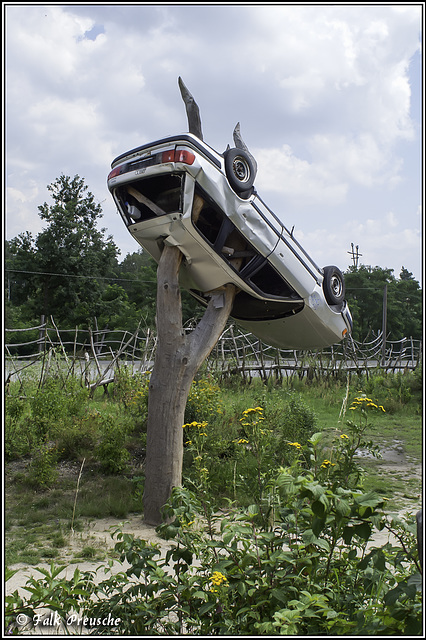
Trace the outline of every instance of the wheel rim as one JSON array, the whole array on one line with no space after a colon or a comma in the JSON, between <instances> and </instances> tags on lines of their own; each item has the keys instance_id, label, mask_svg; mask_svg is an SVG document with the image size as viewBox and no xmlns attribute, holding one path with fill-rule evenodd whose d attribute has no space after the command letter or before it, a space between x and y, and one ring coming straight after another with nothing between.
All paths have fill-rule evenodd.
<instances>
[{"instance_id":1,"label":"wheel rim","mask_svg":"<svg viewBox=\"0 0 426 640\"><path fill-rule=\"evenodd\" d=\"M342 294L343 288L343 284L341 280L338 276L335 275L331 277L330 282L330 287L333 294L336 298L339 298Z\"/></svg>"},{"instance_id":2,"label":"wheel rim","mask_svg":"<svg viewBox=\"0 0 426 640\"><path fill-rule=\"evenodd\" d=\"M245 160L245 159L240 156L236 156L233 161L232 166L233 172L236 178L241 182L247 182L250 176L250 170L249 166Z\"/></svg>"}]
</instances>

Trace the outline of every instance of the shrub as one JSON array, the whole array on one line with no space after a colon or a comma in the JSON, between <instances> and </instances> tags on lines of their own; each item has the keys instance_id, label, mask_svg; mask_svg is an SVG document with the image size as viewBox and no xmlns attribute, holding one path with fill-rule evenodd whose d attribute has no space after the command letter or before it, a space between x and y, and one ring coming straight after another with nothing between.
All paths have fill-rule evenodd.
<instances>
[{"instance_id":1,"label":"shrub","mask_svg":"<svg viewBox=\"0 0 426 640\"><path fill-rule=\"evenodd\" d=\"M64 381L58 378L47 378L42 387L37 390L33 398L30 399L31 417L31 421L38 436L44 438L48 437L52 428L59 421L69 422L73 417L77 417L83 414L88 397L88 391L81 386L77 379L71 377Z\"/></svg>"},{"instance_id":2,"label":"shrub","mask_svg":"<svg viewBox=\"0 0 426 640\"><path fill-rule=\"evenodd\" d=\"M128 367L125 366L120 368L115 374L114 383L114 396L130 413L136 419L138 427L142 428L146 427L148 411L148 399L150 371L133 373Z\"/></svg>"},{"instance_id":3,"label":"shrub","mask_svg":"<svg viewBox=\"0 0 426 640\"><path fill-rule=\"evenodd\" d=\"M129 458L129 454L125 446L128 430L124 427L123 423L118 421L113 415L103 415L99 414L99 423L100 441L95 450L95 454L101 464L102 469L108 473L117 474L123 472L127 465Z\"/></svg>"},{"instance_id":4,"label":"shrub","mask_svg":"<svg viewBox=\"0 0 426 640\"><path fill-rule=\"evenodd\" d=\"M306 403L297 395L291 393L278 422L279 434L280 438L279 447L281 450L285 450L285 446L288 441L297 440L302 443L306 443L310 436L314 433L317 423L317 419L314 411L306 405Z\"/></svg>"},{"instance_id":5,"label":"shrub","mask_svg":"<svg viewBox=\"0 0 426 640\"><path fill-rule=\"evenodd\" d=\"M97 418L97 412L90 412L86 416L77 418L71 421L58 420L55 425L51 430L51 436L55 439L61 460L79 460L83 458L92 456L100 437L99 428L99 422Z\"/></svg>"},{"instance_id":6,"label":"shrub","mask_svg":"<svg viewBox=\"0 0 426 640\"><path fill-rule=\"evenodd\" d=\"M34 488L46 489L52 486L56 481L58 474L57 467L58 453L55 447L48 444L43 444L34 453L31 460L28 471L28 481Z\"/></svg>"},{"instance_id":7,"label":"shrub","mask_svg":"<svg viewBox=\"0 0 426 640\"><path fill-rule=\"evenodd\" d=\"M24 417L19 418L15 418L8 414L6 409L5 422L4 449L6 460L13 460L28 455L33 452L40 443L40 438L35 432L30 421Z\"/></svg>"},{"instance_id":8,"label":"shrub","mask_svg":"<svg viewBox=\"0 0 426 640\"><path fill-rule=\"evenodd\" d=\"M212 378L202 378L199 380L194 380L191 386L187 401L185 412L185 423L208 421L221 410L221 405L219 397L220 389Z\"/></svg>"}]
</instances>

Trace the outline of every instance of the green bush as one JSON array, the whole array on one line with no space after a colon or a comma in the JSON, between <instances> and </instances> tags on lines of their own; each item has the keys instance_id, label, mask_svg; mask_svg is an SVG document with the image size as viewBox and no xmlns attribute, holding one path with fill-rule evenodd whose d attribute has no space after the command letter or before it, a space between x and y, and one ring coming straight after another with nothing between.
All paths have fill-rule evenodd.
<instances>
[{"instance_id":1,"label":"green bush","mask_svg":"<svg viewBox=\"0 0 426 640\"><path fill-rule=\"evenodd\" d=\"M103 415L99 414L99 427L100 439L95 451L95 455L100 462L103 470L107 473L117 474L121 473L126 469L129 458L129 453L125 447L128 434L128 429L112 415Z\"/></svg>"},{"instance_id":2,"label":"green bush","mask_svg":"<svg viewBox=\"0 0 426 640\"><path fill-rule=\"evenodd\" d=\"M46 489L51 487L55 482L58 476L57 463L58 457L58 453L55 447L45 444L39 447L33 454L28 471L28 481L31 486L41 489Z\"/></svg>"},{"instance_id":3,"label":"green bush","mask_svg":"<svg viewBox=\"0 0 426 640\"><path fill-rule=\"evenodd\" d=\"M146 431L146 424L148 413L148 399L150 371L133 373L129 367L123 366L115 373L114 384L114 397L130 414L135 420L135 427Z\"/></svg>"},{"instance_id":4,"label":"green bush","mask_svg":"<svg viewBox=\"0 0 426 640\"><path fill-rule=\"evenodd\" d=\"M185 412L185 423L211 421L212 416L216 415L221 412L220 393L220 389L212 377L193 381L188 397Z\"/></svg>"},{"instance_id":5,"label":"green bush","mask_svg":"<svg viewBox=\"0 0 426 640\"><path fill-rule=\"evenodd\" d=\"M52 377L45 380L43 386L39 388L29 402L31 413L31 422L38 436L42 438L47 438L55 424L59 421L69 422L71 419L83 415L88 398L88 391L82 387L77 379L71 377L65 382L59 378Z\"/></svg>"},{"instance_id":6,"label":"green bush","mask_svg":"<svg viewBox=\"0 0 426 640\"><path fill-rule=\"evenodd\" d=\"M16 590L6 601L6 628L12 633L23 614L31 619L46 606L54 609L64 621L72 611L95 621L86 623L98 635L241 635L357 636L420 635L422 630L422 584L416 548L414 517L390 518L383 515L381 499L371 493L334 487L332 468L322 468L316 475L310 467L303 472L295 465L278 473L269 486L273 493L274 519L267 525L259 523L257 506L237 511L217 520L214 536L199 526L203 508L198 496L184 488L175 489L164 511L170 523L158 527L159 534L173 541L164 557L158 546L117 529L113 534L117 539L115 550L124 569L98 582L103 564L96 571L81 573L77 568L70 580L59 576L60 568L40 569L40 578L29 578L29 596L20 596ZM398 544L373 545L371 535L378 529L386 529L398 537ZM319 440L312 439L304 453L314 453ZM6 570L6 581L14 573Z\"/></svg>"},{"instance_id":7,"label":"green bush","mask_svg":"<svg viewBox=\"0 0 426 640\"><path fill-rule=\"evenodd\" d=\"M290 394L287 402L278 422L280 441L279 448L283 448L288 441L296 440L302 443L306 443L308 439L315 431L317 424L317 418L314 411L302 400L300 396L294 394Z\"/></svg>"},{"instance_id":8,"label":"green bush","mask_svg":"<svg viewBox=\"0 0 426 640\"><path fill-rule=\"evenodd\" d=\"M20 458L31 454L40 443L40 437L36 434L30 421L23 416L20 418L14 418L8 414L6 409L5 421L4 446L5 459L8 461Z\"/></svg>"},{"instance_id":9,"label":"green bush","mask_svg":"<svg viewBox=\"0 0 426 640\"><path fill-rule=\"evenodd\" d=\"M69 421L58 420L51 430L51 436L55 441L61 460L80 460L85 457L92 457L100 437L100 432L98 414L95 410L83 417L79 417Z\"/></svg>"}]
</instances>

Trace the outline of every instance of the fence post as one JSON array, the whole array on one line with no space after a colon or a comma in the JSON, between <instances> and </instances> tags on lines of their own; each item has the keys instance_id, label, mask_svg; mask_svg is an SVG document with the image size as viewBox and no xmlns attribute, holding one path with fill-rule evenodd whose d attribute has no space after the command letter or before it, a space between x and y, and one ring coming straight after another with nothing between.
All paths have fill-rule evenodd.
<instances>
[{"instance_id":1,"label":"fence post","mask_svg":"<svg viewBox=\"0 0 426 640\"><path fill-rule=\"evenodd\" d=\"M38 352L40 353L44 347L43 344L43 339L45 327L45 315L41 315L40 322L39 337L38 348Z\"/></svg>"},{"instance_id":2,"label":"fence post","mask_svg":"<svg viewBox=\"0 0 426 640\"><path fill-rule=\"evenodd\" d=\"M384 287L383 298L383 305L382 328L382 337L383 341L382 346L382 366L385 367L386 351L386 344L387 322L387 283Z\"/></svg>"}]
</instances>

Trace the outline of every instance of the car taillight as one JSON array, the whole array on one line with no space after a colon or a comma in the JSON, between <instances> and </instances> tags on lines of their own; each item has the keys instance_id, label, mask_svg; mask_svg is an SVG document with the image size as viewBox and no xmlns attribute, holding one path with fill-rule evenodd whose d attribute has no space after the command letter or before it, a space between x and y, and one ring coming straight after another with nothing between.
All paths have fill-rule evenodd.
<instances>
[{"instance_id":1,"label":"car taillight","mask_svg":"<svg viewBox=\"0 0 426 640\"><path fill-rule=\"evenodd\" d=\"M172 162L176 161L175 160L175 150L173 149L174 150L169 150L161 153L160 160L161 163Z\"/></svg>"},{"instance_id":2,"label":"car taillight","mask_svg":"<svg viewBox=\"0 0 426 640\"><path fill-rule=\"evenodd\" d=\"M166 151L161 154L161 163L172 162L182 162L191 166L195 160L195 155L187 149L178 149Z\"/></svg>"},{"instance_id":3,"label":"car taillight","mask_svg":"<svg viewBox=\"0 0 426 640\"><path fill-rule=\"evenodd\" d=\"M195 154L188 149L181 147L159 152L153 155L149 154L141 158L138 158L133 161L122 164L112 169L108 176L108 181L118 176L123 176L124 174L139 170L141 173L149 167L160 164L167 163L173 163L177 162L184 163L191 166L195 160Z\"/></svg>"},{"instance_id":4,"label":"car taillight","mask_svg":"<svg viewBox=\"0 0 426 640\"><path fill-rule=\"evenodd\" d=\"M193 164L195 160L195 156L193 153L186 149L176 149L175 156L175 162L182 162L186 164L191 165Z\"/></svg>"},{"instance_id":5,"label":"car taillight","mask_svg":"<svg viewBox=\"0 0 426 640\"><path fill-rule=\"evenodd\" d=\"M121 170L121 166L117 166L119 167L114 168L109 174L107 179L109 180L119 175Z\"/></svg>"}]
</instances>

